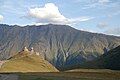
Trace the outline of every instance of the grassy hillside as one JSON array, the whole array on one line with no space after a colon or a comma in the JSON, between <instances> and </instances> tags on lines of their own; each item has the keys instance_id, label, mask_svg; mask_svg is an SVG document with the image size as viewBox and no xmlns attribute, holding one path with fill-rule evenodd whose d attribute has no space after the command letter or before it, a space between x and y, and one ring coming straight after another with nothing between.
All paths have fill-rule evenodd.
<instances>
[{"instance_id":1,"label":"grassy hillside","mask_svg":"<svg viewBox=\"0 0 120 80\"><path fill-rule=\"evenodd\" d=\"M13 57L7 61L5 61L7 62L3 64L0 70L2 72L57 72L58 70L53 66L41 57L35 54L31 54L28 52L25 51L21 52Z\"/></svg>"}]
</instances>

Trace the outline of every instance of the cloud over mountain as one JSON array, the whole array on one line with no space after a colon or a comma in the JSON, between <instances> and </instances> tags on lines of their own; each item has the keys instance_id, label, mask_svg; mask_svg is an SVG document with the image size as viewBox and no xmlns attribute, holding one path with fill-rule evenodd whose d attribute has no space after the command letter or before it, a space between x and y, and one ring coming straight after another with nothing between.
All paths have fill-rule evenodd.
<instances>
[{"instance_id":1,"label":"cloud over mountain","mask_svg":"<svg viewBox=\"0 0 120 80\"><path fill-rule=\"evenodd\" d=\"M47 3L47 5L46 3L44 7L42 7L30 8L28 12L29 17L31 17L37 20L37 23L42 23L43 24L47 23L58 24L70 24L78 22L85 21L92 19L92 17L84 16L76 18L71 18L71 19L66 17L61 13L56 5L52 3Z\"/></svg>"},{"instance_id":2,"label":"cloud over mountain","mask_svg":"<svg viewBox=\"0 0 120 80\"><path fill-rule=\"evenodd\" d=\"M113 35L120 36L120 27L114 27L116 28L111 28L106 30L105 33Z\"/></svg>"},{"instance_id":3,"label":"cloud over mountain","mask_svg":"<svg viewBox=\"0 0 120 80\"><path fill-rule=\"evenodd\" d=\"M68 19L62 15L59 11L57 6L55 4L51 3L47 3L46 5L45 3L45 6L41 8L37 8L29 9L29 15L34 18L37 18L38 20L38 22L47 23L45 22L54 23L62 23L60 22L64 23L68 23Z\"/></svg>"},{"instance_id":4,"label":"cloud over mountain","mask_svg":"<svg viewBox=\"0 0 120 80\"><path fill-rule=\"evenodd\" d=\"M101 22L99 23L98 23L97 27L101 29L102 27L102 29L108 27L108 24L105 22Z\"/></svg>"}]
</instances>

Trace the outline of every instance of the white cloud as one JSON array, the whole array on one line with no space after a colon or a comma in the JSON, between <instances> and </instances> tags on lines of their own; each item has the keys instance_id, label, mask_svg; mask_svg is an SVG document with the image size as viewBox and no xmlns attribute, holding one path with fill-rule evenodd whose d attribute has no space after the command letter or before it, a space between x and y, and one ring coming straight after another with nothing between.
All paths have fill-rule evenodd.
<instances>
[{"instance_id":1,"label":"white cloud","mask_svg":"<svg viewBox=\"0 0 120 80\"><path fill-rule=\"evenodd\" d=\"M114 27L109 25L108 23L104 22L100 22L97 26L102 32L103 30L103 33L110 35L120 36L120 27ZM119 25L118 24L118 26L119 26Z\"/></svg>"},{"instance_id":2,"label":"white cloud","mask_svg":"<svg viewBox=\"0 0 120 80\"><path fill-rule=\"evenodd\" d=\"M0 16L0 21L2 21L3 20L3 16L1 14Z\"/></svg>"},{"instance_id":3,"label":"white cloud","mask_svg":"<svg viewBox=\"0 0 120 80\"><path fill-rule=\"evenodd\" d=\"M97 2L102 3L107 3L111 1L107 0L100 0Z\"/></svg>"},{"instance_id":4,"label":"white cloud","mask_svg":"<svg viewBox=\"0 0 120 80\"><path fill-rule=\"evenodd\" d=\"M83 7L82 9L97 8L101 8L110 7L114 4L116 3L110 3L112 2L109 0L91 0L91 2ZM115 2L117 3L119 2Z\"/></svg>"},{"instance_id":5,"label":"white cloud","mask_svg":"<svg viewBox=\"0 0 120 80\"><path fill-rule=\"evenodd\" d=\"M105 33L113 35L120 36L120 27L114 27L116 28L111 28L105 31Z\"/></svg>"},{"instance_id":6,"label":"white cloud","mask_svg":"<svg viewBox=\"0 0 120 80\"><path fill-rule=\"evenodd\" d=\"M120 15L120 11L117 11L113 13L108 15L109 19L110 18L114 16Z\"/></svg>"},{"instance_id":7,"label":"white cloud","mask_svg":"<svg viewBox=\"0 0 120 80\"><path fill-rule=\"evenodd\" d=\"M98 23L97 27L101 29L101 28L105 28L109 26L108 25L106 22L101 22L99 23Z\"/></svg>"},{"instance_id":8,"label":"white cloud","mask_svg":"<svg viewBox=\"0 0 120 80\"><path fill-rule=\"evenodd\" d=\"M91 17L84 16L77 18L71 18L73 19L67 18L61 14L58 8L55 4L51 3L47 3L47 5L46 3L44 7L42 7L30 8L28 12L28 16L33 18L37 20L37 23L41 23L44 24L48 23L57 24L70 24L78 22L85 21L92 19Z\"/></svg>"},{"instance_id":9,"label":"white cloud","mask_svg":"<svg viewBox=\"0 0 120 80\"><path fill-rule=\"evenodd\" d=\"M81 16L81 17L70 19L71 22L81 22L90 20L94 18L94 17L85 16Z\"/></svg>"}]
</instances>

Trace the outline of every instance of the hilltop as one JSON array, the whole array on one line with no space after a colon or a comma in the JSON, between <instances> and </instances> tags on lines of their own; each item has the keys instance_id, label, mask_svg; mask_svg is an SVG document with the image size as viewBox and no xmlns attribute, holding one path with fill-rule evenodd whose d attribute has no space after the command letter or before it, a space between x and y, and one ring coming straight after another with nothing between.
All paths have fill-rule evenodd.
<instances>
[{"instance_id":1,"label":"hilltop","mask_svg":"<svg viewBox=\"0 0 120 80\"><path fill-rule=\"evenodd\" d=\"M1 72L58 72L58 70L52 65L42 57L43 56L38 53L33 51L33 48L30 52L26 47L24 50L15 55L9 59L1 66L0 71Z\"/></svg>"}]
</instances>

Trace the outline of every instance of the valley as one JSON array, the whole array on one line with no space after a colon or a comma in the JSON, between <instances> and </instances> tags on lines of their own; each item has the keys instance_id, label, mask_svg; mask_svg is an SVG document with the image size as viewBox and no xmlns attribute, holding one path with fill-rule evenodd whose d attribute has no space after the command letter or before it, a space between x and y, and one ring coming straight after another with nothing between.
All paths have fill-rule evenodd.
<instances>
[{"instance_id":1,"label":"valley","mask_svg":"<svg viewBox=\"0 0 120 80\"><path fill-rule=\"evenodd\" d=\"M0 80L120 80L120 0L0 0Z\"/></svg>"}]
</instances>

